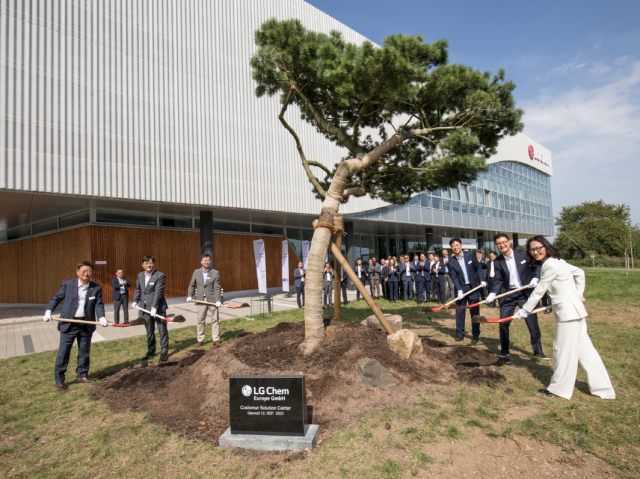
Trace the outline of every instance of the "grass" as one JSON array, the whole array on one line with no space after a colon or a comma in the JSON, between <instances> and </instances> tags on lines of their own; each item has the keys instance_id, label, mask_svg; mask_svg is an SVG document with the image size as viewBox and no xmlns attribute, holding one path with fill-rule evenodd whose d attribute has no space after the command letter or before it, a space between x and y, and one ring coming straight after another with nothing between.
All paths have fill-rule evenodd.
<instances>
[{"instance_id":1,"label":"grass","mask_svg":"<svg viewBox=\"0 0 640 479\"><path fill-rule=\"evenodd\" d=\"M531 359L527 328L515 323L510 330L513 344L511 366L501 369L507 380L493 388L459 384L423 393L407 400L401 406L363 412L356 424L324 440L305 460L275 463L268 458L253 459L215 447L209 443L187 439L154 424L149 414L128 412L114 413L106 403L93 401L89 396L90 385L73 385L63 394L53 390L54 351L3 360L0 376L0 476L14 478L161 477L370 477L391 478L420 475L420 470L436 467L439 461L428 453L434 444L470 441L474 435L514 438L526 436L560 445L567 451L577 449L595 454L629 478L640 476L640 364L639 357L640 333L640 275L625 277L623 272L587 271L587 300L589 333L608 369L618 396L615 401L603 401L589 395L582 372L572 401L542 398L536 390L547 385L553 369L550 363ZM96 343L92 347L92 377L135 365L145 351L145 338L139 337L117 341ZM384 311L402 314L406 327L454 345L453 311L430 313L433 323L413 304L379 302ZM275 313L273 319L249 321L238 319L222 322L221 338L224 343L243 331L258 332L283 321L292 322L303 320L300 309ZM171 331L170 354L188 351L196 344L194 326ZM544 351L551 354L556 323L552 316L540 316ZM483 342L477 346L497 354L499 346L497 326L482 325ZM361 300L342 309L343 320L360 321L372 313ZM528 411L524 416L509 416L513 411ZM497 310L485 310L484 314L494 316Z\"/></svg>"}]
</instances>

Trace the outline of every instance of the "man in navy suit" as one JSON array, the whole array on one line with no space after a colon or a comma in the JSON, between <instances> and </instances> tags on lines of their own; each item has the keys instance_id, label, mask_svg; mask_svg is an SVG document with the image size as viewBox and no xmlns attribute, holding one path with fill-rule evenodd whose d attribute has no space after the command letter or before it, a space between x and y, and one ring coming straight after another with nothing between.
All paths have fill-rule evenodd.
<instances>
[{"instance_id":1,"label":"man in navy suit","mask_svg":"<svg viewBox=\"0 0 640 479\"><path fill-rule=\"evenodd\" d=\"M415 270L416 291L418 296L417 301L419 307L422 304L423 298L428 302L430 301L430 291L431 277L429 271L429 264L424 254L421 254L419 261L417 255L414 256L414 261L411 267L412 272Z\"/></svg>"},{"instance_id":2,"label":"man in navy suit","mask_svg":"<svg viewBox=\"0 0 640 479\"><path fill-rule=\"evenodd\" d=\"M512 249L509 237L503 233L499 233L494 238L495 245L502 254L493 262L494 274L491 292L487 298L488 304L492 303L496 295L500 293L501 287L505 292L527 285L531 288L500 298L500 318L512 316L517 306L522 307L526 302L539 281L541 267L537 265L533 266L528 263L525 250ZM543 352L541 344L541 335L537 319L537 314L529 314L525 320L529 330L532 348L535 356L545 359L549 359ZM497 357L504 358L509 357L509 330L511 321L500 323L500 334L501 350Z\"/></svg>"},{"instance_id":3,"label":"man in navy suit","mask_svg":"<svg viewBox=\"0 0 640 479\"><path fill-rule=\"evenodd\" d=\"M404 261L399 265L401 274L401 279L403 286L403 301L414 300L413 287L413 279L415 276L415 270L412 272L411 268L412 264L409 260L409 256L405 255L404 257L401 257Z\"/></svg>"},{"instance_id":4,"label":"man in navy suit","mask_svg":"<svg viewBox=\"0 0 640 479\"><path fill-rule=\"evenodd\" d=\"M124 324L129 324L128 299L129 295L128 290L130 286L130 281L124 277L124 271L120 268L116 270L116 277L112 281L112 287L114 290L112 295L114 310L114 323L119 325L119 315L120 307L123 307Z\"/></svg>"},{"instance_id":5,"label":"man in navy suit","mask_svg":"<svg viewBox=\"0 0 640 479\"><path fill-rule=\"evenodd\" d=\"M65 319L74 319L95 322L96 313L103 328L108 326L102 299L102 287L97 283L90 281L94 268L93 264L87 261L83 261L76 266L77 279L64 281L58 293L50 300L43 321L51 321L51 315L61 301L65 301L61 317ZM57 390L62 391L66 390L65 377L71 350L76 339L78 343L78 353L76 375L76 382L90 383L95 380L87 378L90 364L90 357L91 337L96 328L92 325L68 322L58 322L58 329L60 333L60 342L58 354L56 358L54 372Z\"/></svg>"},{"instance_id":6,"label":"man in navy suit","mask_svg":"<svg viewBox=\"0 0 640 479\"><path fill-rule=\"evenodd\" d=\"M448 263L449 273L456 289L458 298L457 305L462 306L479 302L479 294L478 290L463 298L461 297L466 293L480 285L486 286L484 271L482 267L473 253L462 250L462 241L458 238L452 238L449 243L453 253ZM465 334L465 323L466 309L456 309L456 341L463 341ZM479 323L472 323L472 336L474 341L480 340L480 327ZM479 306L476 306L470 309L470 316L479 315Z\"/></svg>"},{"instance_id":7,"label":"man in navy suit","mask_svg":"<svg viewBox=\"0 0 640 479\"><path fill-rule=\"evenodd\" d=\"M362 258L358 258L354 271L360 280L363 286L365 286L365 284L368 279L368 267L365 267L362 263ZM359 300L360 298L360 291L357 289L356 299Z\"/></svg>"},{"instance_id":8,"label":"man in navy suit","mask_svg":"<svg viewBox=\"0 0 640 479\"><path fill-rule=\"evenodd\" d=\"M435 283L434 287L437 299L441 304L445 304L445 271L446 271L444 263L440 261L438 255L434 255L433 259L434 263L431 267L431 273L433 273L432 279Z\"/></svg>"},{"instance_id":9,"label":"man in navy suit","mask_svg":"<svg viewBox=\"0 0 640 479\"><path fill-rule=\"evenodd\" d=\"M294 271L294 276L295 280L294 284L296 288L297 297L297 303L299 308L302 308L304 306L305 298L305 279L306 271L303 267L303 262L299 262L298 267Z\"/></svg>"},{"instance_id":10,"label":"man in navy suit","mask_svg":"<svg viewBox=\"0 0 640 479\"><path fill-rule=\"evenodd\" d=\"M342 268L341 279L341 287L344 306L348 304L347 295L348 280L348 276L344 268Z\"/></svg>"}]
</instances>

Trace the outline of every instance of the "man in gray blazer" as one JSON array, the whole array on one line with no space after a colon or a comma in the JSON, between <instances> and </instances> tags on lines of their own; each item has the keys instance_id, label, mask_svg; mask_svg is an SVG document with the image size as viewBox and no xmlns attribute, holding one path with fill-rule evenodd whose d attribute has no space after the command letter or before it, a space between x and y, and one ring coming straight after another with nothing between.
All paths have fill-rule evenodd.
<instances>
[{"instance_id":1,"label":"man in gray blazer","mask_svg":"<svg viewBox=\"0 0 640 479\"><path fill-rule=\"evenodd\" d=\"M304 306L305 298L305 279L306 271L303 267L303 263L299 261L298 266L294 271L295 285L297 293L297 303L299 308L302 308Z\"/></svg>"},{"instance_id":2,"label":"man in gray blazer","mask_svg":"<svg viewBox=\"0 0 640 479\"><path fill-rule=\"evenodd\" d=\"M146 323L148 352L141 360L150 360L156 353L156 348L155 327L157 327L160 337L161 354L160 359L161 363L167 361L169 341L167 325L165 321L157 317L156 313L165 316L167 308L167 304L164 294L166 280L165 275L155 269L155 258L152 256L145 256L142 260L142 266L143 270L138 275L134 297L132 305L133 310L139 303L143 309L150 311L150 314L139 311L139 317L144 318Z\"/></svg>"},{"instance_id":3,"label":"man in gray blazer","mask_svg":"<svg viewBox=\"0 0 640 479\"><path fill-rule=\"evenodd\" d=\"M205 336L205 328L207 315L211 312L212 326L212 338L214 346L221 346L220 342L219 309L221 306L221 296L220 277L219 272L211 267L211 256L208 254L202 254L200 259L202 267L194 270L188 289L188 293L187 302L192 302L194 294L194 286L196 291L196 300L215 303L215 307L207 304L197 304L197 342L196 346L199 347L203 345Z\"/></svg>"}]
</instances>

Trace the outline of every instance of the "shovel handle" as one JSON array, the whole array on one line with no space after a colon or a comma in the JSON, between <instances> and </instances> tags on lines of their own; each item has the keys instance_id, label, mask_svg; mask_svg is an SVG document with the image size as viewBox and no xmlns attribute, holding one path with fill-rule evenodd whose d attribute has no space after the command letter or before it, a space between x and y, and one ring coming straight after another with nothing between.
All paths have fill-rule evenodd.
<instances>
[{"instance_id":1,"label":"shovel handle","mask_svg":"<svg viewBox=\"0 0 640 479\"><path fill-rule=\"evenodd\" d=\"M94 325L100 325L100 322L81 320L70 319L58 318L50 318L55 321L66 322L76 323Z\"/></svg>"},{"instance_id":2,"label":"shovel handle","mask_svg":"<svg viewBox=\"0 0 640 479\"><path fill-rule=\"evenodd\" d=\"M527 285L501 294L495 297L494 300L504 297L529 288L529 286ZM484 304L485 304L489 303L488 302L485 298L485 300L470 305L464 306L451 307L448 309L465 309L470 308Z\"/></svg>"},{"instance_id":3,"label":"shovel handle","mask_svg":"<svg viewBox=\"0 0 640 479\"><path fill-rule=\"evenodd\" d=\"M156 313L155 316L158 317L163 320L169 322L173 322L172 320L162 316ZM136 306L136 309L151 315L151 312L138 306Z\"/></svg>"},{"instance_id":4,"label":"shovel handle","mask_svg":"<svg viewBox=\"0 0 640 479\"><path fill-rule=\"evenodd\" d=\"M212 306L216 307L216 305L217 304L204 301L196 300L192 300L192 302L200 304L203 304ZM223 307L227 307L222 305L221 305Z\"/></svg>"},{"instance_id":5,"label":"shovel handle","mask_svg":"<svg viewBox=\"0 0 640 479\"><path fill-rule=\"evenodd\" d=\"M473 292L481 288L482 286L481 284L466 293L463 294L462 298L457 297L451 301L439 307L433 309L433 311L439 311L445 308L446 308L457 301L469 295Z\"/></svg>"},{"instance_id":6,"label":"shovel handle","mask_svg":"<svg viewBox=\"0 0 640 479\"><path fill-rule=\"evenodd\" d=\"M529 313L530 314L535 314L546 311L550 310L553 306L548 306L540 308L539 308ZM503 318L497 320L491 321L489 319L489 322L505 322L510 321L514 319L514 315L509 317Z\"/></svg>"}]
</instances>

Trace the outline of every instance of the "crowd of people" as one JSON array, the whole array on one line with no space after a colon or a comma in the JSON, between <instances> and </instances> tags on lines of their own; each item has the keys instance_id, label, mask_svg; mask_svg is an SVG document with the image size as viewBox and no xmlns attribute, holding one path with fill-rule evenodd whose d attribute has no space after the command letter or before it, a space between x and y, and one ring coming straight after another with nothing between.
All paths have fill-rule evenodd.
<instances>
[{"instance_id":1,"label":"crowd of people","mask_svg":"<svg viewBox=\"0 0 640 479\"><path fill-rule=\"evenodd\" d=\"M549 359L543 352L538 317L534 312L539 304L552 305L558 324L554 344L554 373L549 386L539 391L547 396L571 398L579 365L585 371L591 393L605 399L615 399L615 393L605 367L587 333L583 295L585 284L584 272L562 260L557 250L542 236L530 237L524 250L514 249L508 236L500 232L493 239L499 254L492 252L487 259L479 250L475 254L463 249L461 239L450 239L451 256L446 248L442 250L442 257L434 253L424 254L394 256L379 261L373 256L366 265L359 258L354 267L354 274L364 287L368 282L372 298L383 298L391 302L416 302L418 306L431 301L444 304L447 299L457 300L455 341L463 341L466 336L466 310L472 317L479 314L479 302L496 308L496 297L500 294L499 309L501 318L523 319L528 327L533 355L543 360ZM58 328L60 332L60 345L54 369L57 390L66 390L65 376L73 343L78 342L76 382L94 382L89 377L91 338L98 324L108 327L102 296L102 286L90 280L94 269L93 263L82 261L76 268L77 279L65 281L49 304L43 320L51 322L53 310L64 300L64 306ZM165 275L155 269L155 257L145 256L136 280L132 307L144 321L147 334L147 353L142 359L147 361L156 355L156 327L160 338L160 363L168 361L169 337L166 320ZM204 253L200 259L201 267L195 269L188 287L187 302L195 301L197 305L197 347L204 344L206 317L211 316L213 344L220 347L219 309L221 305L220 273L212 268L210 255ZM118 268L112 281L115 323L119 324L119 312L122 307L124 323L129 323L127 307L131 283ZM333 305L334 271L328 261L323 269L323 300L325 305ZM301 261L294 271L298 307L304 307L306 271ZM499 324L500 348L499 357L506 360L510 355L510 320ZM343 303L347 304L348 275L342 270L341 281ZM480 323L471 321L471 341L480 341ZM361 296L359 289L356 298Z\"/></svg>"}]
</instances>

